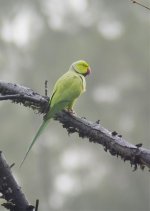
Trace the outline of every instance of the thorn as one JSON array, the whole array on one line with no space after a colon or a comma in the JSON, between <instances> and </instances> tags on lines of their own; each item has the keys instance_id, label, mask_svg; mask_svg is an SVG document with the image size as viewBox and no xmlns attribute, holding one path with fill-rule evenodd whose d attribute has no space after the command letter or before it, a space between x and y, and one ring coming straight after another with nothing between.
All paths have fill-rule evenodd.
<instances>
[{"instance_id":1,"label":"thorn","mask_svg":"<svg viewBox=\"0 0 150 211\"><path fill-rule=\"evenodd\" d=\"M116 136L118 133L115 131L114 130L111 134L113 135L111 136Z\"/></svg>"},{"instance_id":2,"label":"thorn","mask_svg":"<svg viewBox=\"0 0 150 211\"><path fill-rule=\"evenodd\" d=\"M68 128L67 129L68 135L69 135L76 132L75 128L71 127L70 127Z\"/></svg>"},{"instance_id":3,"label":"thorn","mask_svg":"<svg viewBox=\"0 0 150 211\"><path fill-rule=\"evenodd\" d=\"M145 167L142 163L140 166L141 170L144 170Z\"/></svg>"},{"instance_id":4,"label":"thorn","mask_svg":"<svg viewBox=\"0 0 150 211\"><path fill-rule=\"evenodd\" d=\"M95 140L91 137L89 137L89 142L91 142L95 143ZM83 137L84 139L84 136Z\"/></svg>"},{"instance_id":5,"label":"thorn","mask_svg":"<svg viewBox=\"0 0 150 211\"><path fill-rule=\"evenodd\" d=\"M38 211L39 201L39 199L36 200L35 211Z\"/></svg>"},{"instance_id":6,"label":"thorn","mask_svg":"<svg viewBox=\"0 0 150 211\"><path fill-rule=\"evenodd\" d=\"M106 145L104 147L104 151L106 151L106 153L108 149Z\"/></svg>"},{"instance_id":7,"label":"thorn","mask_svg":"<svg viewBox=\"0 0 150 211\"><path fill-rule=\"evenodd\" d=\"M94 123L100 124L100 120L98 120Z\"/></svg>"},{"instance_id":8,"label":"thorn","mask_svg":"<svg viewBox=\"0 0 150 211\"><path fill-rule=\"evenodd\" d=\"M129 159L126 157L124 157L123 160L125 162ZM131 164L131 166L132 166L132 165Z\"/></svg>"},{"instance_id":9,"label":"thorn","mask_svg":"<svg viewBox=\"0 0 150 211\"><path fill-rule=\"evenodd\" d=\"M133 170L134 173L138 168L138 166L135 162Z\"/></svg>"},{"instance_id":10,"label":"thorn","mask_svg":"<svg viewBox=\"0 0 150 211\"><path fill-rule=\"evenodd\" d=\"M112 156L116 156L117 153L116 152L114 149L109 149L109 151Z\"/></svg>"},{"instance_id":11,"label":"thorn","mask_svg":"<svg viewBox=\"0 0 150 211\"><path fill-rule=\"evenodd\" d=\"M48 92L47 86L48 82L49 81L45 80L45 96L47 96Z\"/></svg>"},{"instance_id":12,"label":"thorn","mask_svg":"<svg viewBox=\"0 0 150 211\"><path fill-rule=\"evenodd\" d=\"M143 144L141 143L137 144L134 145L138 148L142 147Z\"/></svg>"},{"instance_id":13,"label":"thorn","mask_svg":"<svg viewBox=\"0 0 150 211\"><path fill-rule=\"evenodd\" d=\"M10 168L12 168L15 164L16 163L12 163L9 167Z\"/></svg>"}]
</instances>

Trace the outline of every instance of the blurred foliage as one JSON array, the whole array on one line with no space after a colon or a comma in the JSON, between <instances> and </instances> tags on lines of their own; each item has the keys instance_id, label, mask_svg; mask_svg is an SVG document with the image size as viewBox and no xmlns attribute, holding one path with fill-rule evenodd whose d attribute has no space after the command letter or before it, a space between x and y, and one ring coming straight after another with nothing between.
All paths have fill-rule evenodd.
<instances>
[{"instance_id":1,"label":"blurred foliage","mask_svg":"<svg viewBox=\"0 0 150 211\"><path fill-rule=\"evenodd\" d=\"M93 71L91 76L87 78L87 91L79 100L75 109L79 116L84 116L88 119L94 121L100 119L102 124L108 129L122 134L125 139L135 144L142 142L145 147L149 148L150 126L150 99L149 95L150 85L150 59L150 12L128 1L112 0L37 0L0 0L0 79L6 81L17 83L27 86L44 95L44 81L48 79L50 94L55 80L67 70L72 62L79 59L84 59L89 62ZM1 149L11 164L14 160L16 164L14 169L16 178L23 188L23 190L33 204L38 197L41 201L39 210L66 211L150 211L150 185L149 172L139 170L133 173L129 164L110 156L98 145L89 143L85 140L80 140L77 135L68 136L65 130L58 123L53 121L34 147L23 168L19 171L18 167L33 136L41 123L42 119L31 110L8 102L0 102L0 119ZM145 5L150 6L149 0L142 1Z\"/></svg>"}]
</instances>

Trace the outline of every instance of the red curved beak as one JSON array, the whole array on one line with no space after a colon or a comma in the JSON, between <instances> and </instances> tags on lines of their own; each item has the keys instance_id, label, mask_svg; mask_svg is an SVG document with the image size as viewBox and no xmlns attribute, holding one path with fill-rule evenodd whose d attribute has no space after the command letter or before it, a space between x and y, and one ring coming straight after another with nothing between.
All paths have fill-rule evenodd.
<instances>
[{"instance_id":1,"label":"red curved beak","mask_svg":"<svg viewBox=\"0 0 150 211\"><path fill-rule=\"evenodd\" d=\"M90 66L87 70L86 76L87 74L88 76L91 72L91 69Z\"/></svg>"}]
</instances>

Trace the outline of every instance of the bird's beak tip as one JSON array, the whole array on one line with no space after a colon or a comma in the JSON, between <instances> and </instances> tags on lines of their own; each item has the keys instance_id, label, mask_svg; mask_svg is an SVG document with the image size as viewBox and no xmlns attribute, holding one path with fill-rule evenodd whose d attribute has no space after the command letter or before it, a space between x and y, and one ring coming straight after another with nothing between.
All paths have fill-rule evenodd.
<instances>
[{"instance_id":1,"label":"bird's beak tip","mask_svg":"<svg viewBox=\"0 0 150 211\"><path fill-rule=\"evenodd\" d=\"M91 74L91 72L92 72L90 67L88 67L87 71L87 75Z\"/></svg>"}]
</instances>

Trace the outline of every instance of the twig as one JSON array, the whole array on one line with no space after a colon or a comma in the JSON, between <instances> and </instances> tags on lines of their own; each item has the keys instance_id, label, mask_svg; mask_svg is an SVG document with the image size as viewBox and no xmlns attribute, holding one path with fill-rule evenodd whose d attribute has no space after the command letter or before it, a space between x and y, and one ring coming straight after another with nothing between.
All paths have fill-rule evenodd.
<instances>
[{"instance_id":1,"label":"twig","mask_svg":"<svg viewBox=\"0 0 150 211\"><path fill-rule=\"evenodd\" d=\"M149 10L150 10L150 8L134 0L130 0L133 2L131 3L134 3L143 7Z\"/></svg>"},{"instance_id":2,"label":"twig","mask_svg":"<svg viewBox=\"0 0 150 211\"><path fill-rule=\"evenodd\" d=\"M36 201L35 210L36 211L38 211L39 202L38 198Z\"/></svg>"},{"instance_id":3,"label":"twig","mask_svg":"<svg viewBox=\"0 0 150 211\"><path fill-rule=\"evenodd\" d=\"M15 163L12 163L9 167L11 169L13 169L11 168L15 166Z\"/></svg>"},{"instance_id":4,"label":"twig","mask_svg":"<svg viewBox=\"0 0 150 211\"><path fill-rule=\"evenodd\" d=\"M45 82L45 96L47 96L48 92L47 88L48 89L47 83L48 85L48 81L46 79Z\"/></svg>"},{"instance_id":5,"label":"twig","mask_svg":"<svg viewBox=\"0 0 150 211\"><path fill-rule=\"evenodd\" d=\"M12 95L0 96L0 101L7 100L19 99L20 98L20 94L16 94Z\"/></svg>"}]
</instances>

